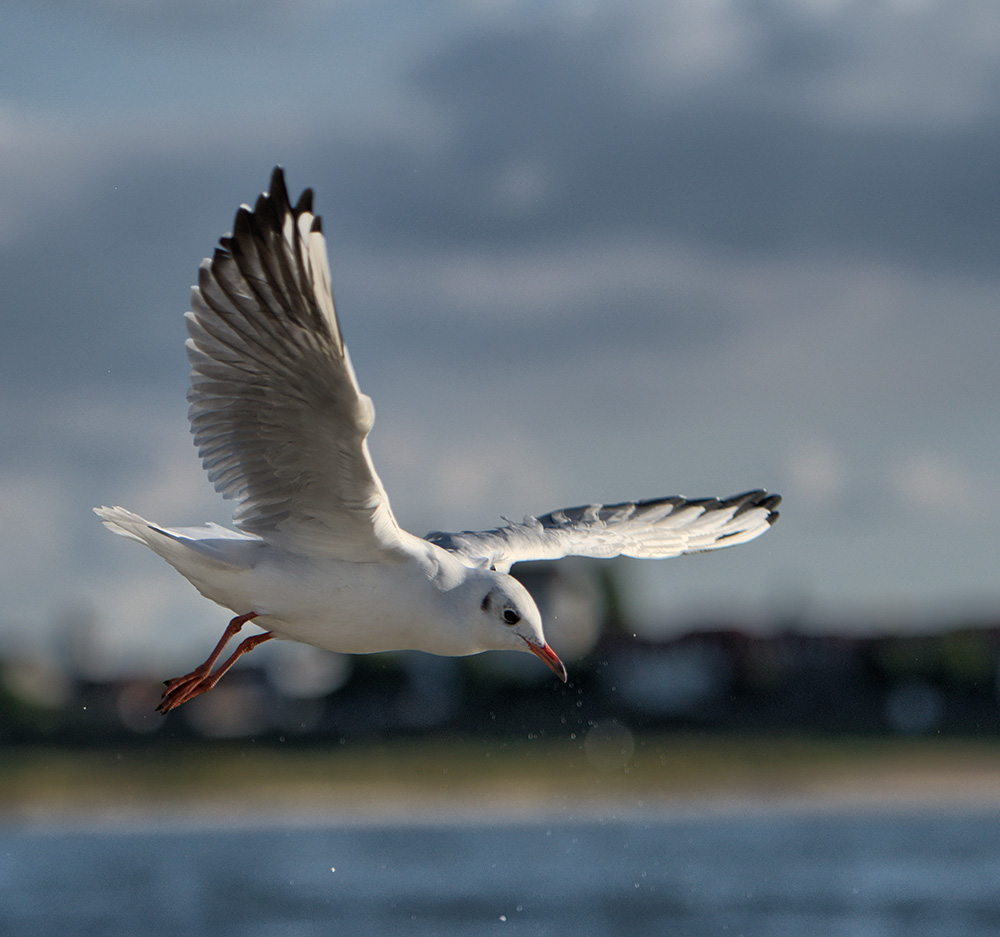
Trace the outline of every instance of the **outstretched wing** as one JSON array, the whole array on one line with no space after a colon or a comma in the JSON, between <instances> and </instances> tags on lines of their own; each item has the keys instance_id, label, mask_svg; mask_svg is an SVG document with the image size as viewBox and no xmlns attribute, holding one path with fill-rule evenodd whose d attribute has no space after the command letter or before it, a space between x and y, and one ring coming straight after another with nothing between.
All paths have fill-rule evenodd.
<instances>
[{"instance_id":1,"label":"outstretched wing","mask_svg":"<svg viewBox=\"0 0 1000 937\"><path fill-rule=\"evenodd\" d=\"M213 257L202 262L197 285L192 290L187 346L191 369L189 422L200 457L217 491L238 503L233 518L240 529L296 552L358 560L372 559L395 547L402 536L369 455L366 439L375 419L373 403L359 388L337 321L320 218L312 214L312 192L307 188L294 208L290 205L281 168L274 169L269 192L260 196L254 209L244 205L237 211L232 234L221 239Z\"/></svg>"},{"instance_id":2,"label":"outstretched wing","mask_svg":"<svg viewBox=\"0 0 1000 937\"><path fill-rule=\"evenodd\" d=\"M688 553L706 551L744 543L764 533L777 519L780 496L757 490L724 499L688 500L680 497L616 504L570 508L484 532L432 533L424 538L461 556L469 565L484 565L506 573L517 562L557 559L568 555L609 558L621 555L640 558L666 558Z\"/></svg>"}]
</instances>

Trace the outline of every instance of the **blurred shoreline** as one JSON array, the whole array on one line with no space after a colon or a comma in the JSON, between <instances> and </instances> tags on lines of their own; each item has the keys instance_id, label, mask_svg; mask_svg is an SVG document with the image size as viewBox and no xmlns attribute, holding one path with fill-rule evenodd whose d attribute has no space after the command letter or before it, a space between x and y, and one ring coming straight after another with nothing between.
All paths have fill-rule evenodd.
<instances>
[{"instance_id":1,"label":"blurred shoreline","mask_svg":"<svg viewBox=\"0 0 1000 937\"><path fill-rule=\"evenodd\" d=\"M597 760L585 742L410 739L329 747L231 744L112 749L5 748L0 759L0 824L46 829L134 829L138 827L192 827L400 825L648 819L652 816L788 811L1000 810L1000 743L989 739L825 739L779 736L708 736L659 734L634 736L616 765L606 749Z\"/></svg>"}]
</instances>

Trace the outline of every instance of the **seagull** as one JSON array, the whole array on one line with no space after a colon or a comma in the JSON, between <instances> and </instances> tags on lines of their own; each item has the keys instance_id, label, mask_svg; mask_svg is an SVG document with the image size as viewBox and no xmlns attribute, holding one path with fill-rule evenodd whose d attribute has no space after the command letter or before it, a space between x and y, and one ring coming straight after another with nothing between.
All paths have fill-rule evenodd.
<instances>
[{"instance_id":1,"label":"seagull","mask_svg":"<svg viewBox=\"0 0 1000 937\"><path fill-rule=\"evenodd\" d=\"M662 558L732 546L755 539L776 521L780 497L758 489L721 500L673 498L567 508L481 532L431 533L421 538L400 528L370 456L367 439L375 418L372 400L360 390L335 311L325 242L310 188L291 206L280 166L253 208L243 204L212 257L202 261L186 315L191 376L189 420L198 454L217 492L236 503L233 530L216 524L170 529L120 507L94 508L108 530L146 545L183 575L205 597L235 613L210 656L189 674L168 681L157 709L164 714L213 688L238 659L265 641L279 637L342 653L366 653L412 649L450 657L503 649L531 652L566 683L567 669L544 637L541 614L529 592L509 572L513 564L569 556ZM264 630L244 639L224 662L216 666L227 645L249 621Z\"/></svg>"}]
</instances>

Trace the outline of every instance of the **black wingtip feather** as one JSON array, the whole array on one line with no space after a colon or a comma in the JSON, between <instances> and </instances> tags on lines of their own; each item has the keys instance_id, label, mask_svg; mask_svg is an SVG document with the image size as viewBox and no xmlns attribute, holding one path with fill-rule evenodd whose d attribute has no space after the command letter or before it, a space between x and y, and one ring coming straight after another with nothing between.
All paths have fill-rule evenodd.
<instances>
[{"instance_id":1,"label":"black wingtip feather","mask_svg":"<svg viewBox=\"0 0 1000 937\"><path fill-rule=\"evenodd\" d=\"M314 190L310 187L303 190L293 208L288 192L282 166L276 166L272 173L269 192L262 196L258 201L255 213L261 213L263 200L269 200L280 226L280 222L286 212L290 212L297 218L305 213L313 214ZM310 230L314 232L322 233L320 218L314 217Z\"/></svg>"},{"instance_id":2,"label":"black wingtip feather","mask_svg":"<svg viewBox=\"0 0 1000 937\"><path fill-rule=\"evenodd\" d=\"M754 509L763 508L773 513L773 509L779 505L782 499L780 495L769 495L764 489L758 489L728 498L720 503L722 507L738 506L733 516L735 517ZM770 517L768 522L773 523Z\"/></svg>"},{"instance_id":3,"label":"black wingtip feather","mask_svg":"<svg viewBox=\"0 0 1000 937\"><path fill-rule=\"evenodd\" d=\"M244 204L239 207L234 218L233 229L219 238L219 246L215 250L215 258L218 259L220 252L231 253L235 242L239 233L245 233L249 228L249 217L251 210L250 206Z\"/></svg>"},{"instance_id":4,"label":"black wingtip feather","mask_svg":"<svg viewBox=\"0 0 1000 937\"><path fill-rule=\"evenodd\" d=\"M296 217L304 213L312 213L313 200L314 194L312 188L306 188L301 194L294 208L294 213Z\"/></svg>"},{"instance_id":5,"label":"black wingtip feather","mask_svg":"<svg viewBox=\"0 0 1000 937\"><path fill-rule=\"evenodd\" d=\"M256 200L252 213L253 216L260 216L264 214L272 204L273 197L271 193L261 193Z\"/></svg>"},{"instance_id":6,"label":"black wingtip feather","mask_svg":"<svg viewBox=\"0 0 1000 937\"><path fill-rule=\"evenodd\" d=\"M271 177L269 188L269 195L279 201L283 200L286 205L289 201L285 181L283 168L279 165L274 167Z\"/></svg>"},{"instance_id":7,"label":"black wingtip feather","mask_svg":"<svg viewBox=\"0 0 1000 937\"><path fill-rule=\"evenodd\" d=\"M253 226L253 216L249 208L241 206L238 210L234 219L233 232L229 238L220 239L220 244L226 249L232 252L239 242L243 241L251 234ZM259 199L256 211L260 209Z\"/></svg>"}]
</instances>

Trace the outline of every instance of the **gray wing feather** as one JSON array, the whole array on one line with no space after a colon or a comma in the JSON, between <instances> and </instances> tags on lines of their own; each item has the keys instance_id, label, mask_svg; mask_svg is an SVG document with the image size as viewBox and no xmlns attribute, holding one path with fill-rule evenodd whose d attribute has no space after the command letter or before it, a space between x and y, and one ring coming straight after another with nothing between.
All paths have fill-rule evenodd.
<instances>
[{"instance_id":1,"label":"gray wing feather","mask_svg":"<svg viewBox=\"0 0 1000 937\"><path fill-rule=\"evenodd\" d=\"M640 558L662 558L722 548L749 541L765 532L777 519L780 496L757 490L720 500L715 498L694 500L677 497L635 502L568 508L489 531L452 533L433 532L424 538L459 555L471 565L484 565L506 572L515 562L551 560L570 555L605 558L621 555Z\"/></svg>"},{"instance_id":2,"label":"gray wing feather","mask_svg":"<svg viewBox=\"0 0 1000 937\"><path fill-rule=\"evenodd\" d=\"M217 492L239 503L233 515L238 528L295 551L354 559L373 558L395 545L401 534L370 458L366 438L374 422L374 406L359 388L336 318L320 219L312 214L312 193L307 189L294 208L290 205L281 168L274 169L270 188L253 207L239 208L232 233L200 267L198 285L192 288L187 347L191 368L189 420L200 457Z\"/></svg>"}]
</instances>

